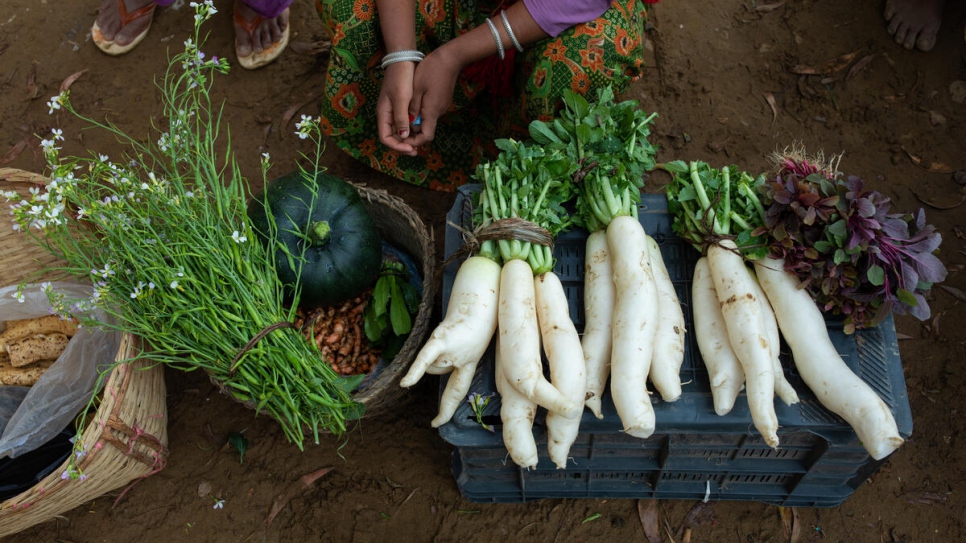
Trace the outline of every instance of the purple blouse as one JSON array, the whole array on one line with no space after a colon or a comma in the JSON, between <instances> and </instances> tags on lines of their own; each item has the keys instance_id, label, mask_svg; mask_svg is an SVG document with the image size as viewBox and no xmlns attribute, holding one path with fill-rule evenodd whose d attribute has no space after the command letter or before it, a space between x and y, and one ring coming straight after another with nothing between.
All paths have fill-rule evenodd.
<instances>
[{"instance_id":1,"label":"purple blouse","mask_svg":"<svg viewBox=\"0 0 966 543\"><path fill-rule=\"evenodd\" d=\"M526 7L537 24L550 36L555 37L569 27L590 21L598 17L606 11L610 4L610 0L523 0Z\"/></svg>"}]
</instances>

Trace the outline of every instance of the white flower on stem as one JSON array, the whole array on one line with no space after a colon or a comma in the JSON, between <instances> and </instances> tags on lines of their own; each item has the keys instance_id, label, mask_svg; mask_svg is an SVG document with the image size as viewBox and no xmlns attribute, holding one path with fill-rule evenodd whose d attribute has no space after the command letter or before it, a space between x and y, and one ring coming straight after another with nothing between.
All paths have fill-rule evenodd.
<instances>
[{"instance_id":1,"label":"white flower on stem","mask_svg":"<svg viewBox=\"0 0 966 543\"><path fill-rule=\"evenodd\" d=\"M232 234L232 239L237 243L243 243L247 241L247 237L239 232L238 230L234 230Z\"/></svg>"},{"instance_id":2,"label":"white flower on stem","mask_svg":"<svg viewBox=\"0 0 966 543\"><path fill-rule=\"evenodd\" d=\"M138 285L134 289L130 294L131 299L137 299L141 297L143 289L147 285L143 282L139 281Z\"/></svg>"},{"instance_id":3,"label":"white flower on stem","mask_svg":"<svg viewBox=\"0 0 966 543\"><path fill-rule=\"evenodd\" d=\"M177 280L173 280L170 284L170 288L175 290L179 289L179 284Z\"/></svg>"},{"instance_id":4,"label":"white flower on stem","mask_svg":"<svg viewBox=\"0 0 966 543\"><path fill-rule=\"evenodd\" d=\"M54 140L57 140L64 141L63 133L61 129L55 128L54 127L51 131Z\"/></svg>"},{"instance_id":5,"label":"white flower on stem","mask_svg":"<svg viewBox=\"0 0 966 543\"><path fill-rule=\"evenodd\" d=\"M300 121L296 125L297 132L296 133L300 139L306 139L309 137L311 129L316 125L316 121L312 117L303 114Z\"/></svg>"},{"instance_id":6,"label":"white flower on stem","mask_svg":"<svg viewBox=\"0 0 966 543\"><path fill-rule=\"evenodd\" d=\"M49 110L49 114L53 114L54 111L61 109L64 96L65 95L61 94L51 98L47 103Z\"/></svg>"},{"instance_id":7,"label":"white flower on stem","mask_svg":"<svg viewBox=\"0 0 966 543\"><path fill-rule=\"evenodd\" d=\"M213 509L223 509L223 508L225 504L225 500L224 499L220 499L214 498L215 502L213 506Z\"/></svg>"},{"instance_id":8,"label":"white flower on stem","mask_svg":"<svg viewBox=\"0 0 966 543\"><path fill-rule=\"evenodd\" d=\"M18 291L12 294L12 297L18 301L20 303L24 303L25 301L25 297L23 293L23 292L18 289Z\"/></svg>"}]
</instances>

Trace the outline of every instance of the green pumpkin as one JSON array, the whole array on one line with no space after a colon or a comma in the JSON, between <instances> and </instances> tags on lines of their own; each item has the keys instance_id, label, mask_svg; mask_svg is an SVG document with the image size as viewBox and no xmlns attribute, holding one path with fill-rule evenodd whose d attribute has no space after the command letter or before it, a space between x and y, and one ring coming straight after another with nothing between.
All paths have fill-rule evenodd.
<instances>
[{"instance_id":1,"label":"green pumpkin","mask_svg":"<svg viewBox=\"0 0 966 543\"><path fill-rule=\"evenodd\" d=\"M267 241L267 235L270 231L266 208L270 211L277 228L275 235L278 245L275 251L278 276L292 294L297 279L301 278L301 293L300 304L304 307L333 306L357 296L374 283L378 275L382 259L381 240L375 224L356 188L336 176L322 172L312 175L297 171L269 182L263 194L253 199L248 211L254 230Z\"/></svg>"}]
</instances>

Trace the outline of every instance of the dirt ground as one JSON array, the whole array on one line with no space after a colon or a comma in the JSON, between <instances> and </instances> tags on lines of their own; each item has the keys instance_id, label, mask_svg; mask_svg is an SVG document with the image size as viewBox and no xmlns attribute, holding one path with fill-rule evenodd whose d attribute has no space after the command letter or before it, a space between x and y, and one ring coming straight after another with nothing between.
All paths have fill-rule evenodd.
<instances>
[{"instance_id":1,"label":"dirt ground","mask_svg":"<svg viewBox=\"0 0 966 543\"><path fill-rule=\"evenodd\" d=\"M966 71L963 35L965 2L950 1L936 49L928 54L903 50L886 35L881 2L694 0L664 0L652 10L647 76L627 94L659 114L653 141L661 146L659 160L700 159L720 165L735 163L750 171L766 169L768 154L795 141L828 153L846 152L841 166L893 199L895 209L910 211L922 206L944 237L940 255L951 272L945 285L957 290L934 289L930 323L899 316L896 322L914 424L912 438L839 507L796 510L802 529L799 540L866 543L966 541L966 455L958 447L964 430L966 337L964 302L966 251L963 177L952 174L966 167ZM168 372L170 456L165 470L135 485L115 508L112 494L10 538L23 542L234 541L427 541L646 541L635 499L555 499L523 504L481 505L462 498L450 470L450 447L429 424L436 410L436 380L426 379L393 414L365 420L344 442L329 437L302 453L286 442L277 425L220 395L203 375ZM98 1L6 0L0 28L0 164L38 172L43 166L36 136L58 126L68 137L66 151L112 153L119 144L63 115L48 116L46 102L67 78L82 71L70 87L75 108L96 118L106 116L131 135L146 134L159 109L155 79L166 66L166 49L179 47L191 25L189 9L159 11L148 38L130 54L115 59L99 53L89 39ZM316 114L325 58L312 47L326 37L310 0L297 0L292 9L293 45L277 63L256 72L237 69L215 83L215 99L224 99L239 161L253 179L261 153L268 152L277 164L293 164L302 144L293 132L299 114ZM758 503L712 502L713 519L694 528L691 541L740 542L787 541L778 507ZM332 149L326 155L333 172L404 197L442 238L444 216L454 197L386 181ZM221 12L211 24L207 52L232 59L231 1L217 0ZM298 478L327 466L335 469L286 503L269 528L265 524L274 501ZM243 430L251 445L242 462L210 440ZM661 501L661 517L674 532L695 501ZM655 173L646 190L657 193L668 178ZM213 509L213 496L225 500L223 509ZM210 495L198 496L203 484L211 485Z\"/></svg>"}]
</instances>

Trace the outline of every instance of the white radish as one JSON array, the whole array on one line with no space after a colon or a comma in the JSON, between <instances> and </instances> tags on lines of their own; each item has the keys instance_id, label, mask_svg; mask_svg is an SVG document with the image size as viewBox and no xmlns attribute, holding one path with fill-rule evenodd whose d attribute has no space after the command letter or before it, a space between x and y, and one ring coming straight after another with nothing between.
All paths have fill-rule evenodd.
<instances>
[{"instance_id":1,"label":"white radish","mask_svg":"<svg viewBox=\"0 0 966 543\"><path fill-rule=\"evenodd\" d=\"M409 387L419 381L430 365L458 367L479 362L493 338L497 325L498 307L501 266L492 260L481 256L472 256L461 264L454 280L444 319L434 330L416 357L408 372L401 380L400 386Z\"/></svg>"},{"instance_id":2,"label":"white radish","mask_svg":"<svg viewBox=\"0 0 966 543\"><path fill-rule=\"evenodd\" d=\"M802 379L824 406L844 419L853 428L862 444L874 459L882 460L903 444L894 418L889 408L870 386L849 369L833 345L821 312L807 291L799 288L797 278L784 270L784 260L770 259L757 260L755 267L760 283L774 309L779 327L792 351L793 360Z\"/></svg>"},{"instance_id":3,"label":"white radish","mask_svg":"<svg viewBox=\"0 0 966 543\"><path fill-rule=\"evenodd\" d=\"M570 316L568 299L558 276L551 271L542 274L534 278L537 316L543 346L549 365L552 384L566 397L582 408L586 392L586 371L580 338ZM580 416L569 419L551 410L546 417L547 441L549 456L559 470L566 468L570 449L579 432Z\"/></svg>"},{"instance_id":4,"label":"white radish","mask_svg":"<svg viewBox=\"0 0 966 543\"><path fill-rule=\"evenodd\" d=\"M432 373L440 373L442 368L451 367L456 370L450 377L440 399L439 413L431 423L433 427L438 427L448 422L469 391L478 364L494 336L497 325L499 290L501 266L490 259L479 255L469 258L461 264L454 281L445 317L432 333L429 340L424 344L407 373L399 382L402 387L411 387L432 367Z\"/></svg>"},{"instance_id":5,"label":"white radish","mask_svg":"<svg viewBox=\"0 0 966 543\"><path fill-rule=\"evenodd\" d=\"M504 360L504 369L507 382L528 398L550 411L557 412L568 418L578 417L583 407L582 401L576 403L553 386L543 374L539 328L536 314L533 272L529 264L523 260L512 259L504 263L501 273L498 324L501 355Z\"/></svg>"},{"instance_id":6,"label":"white radish","mask_svg":"<svg viewBox=\"0 0 966 543\"><path fill-rule=\"evenodd\" d=\"M685 352L685 336L686 330L684 313L663 259L658 243L651 236L647 236L648 254L655 282L658 299L658 323L653 344L653 352L649 374L649 378L664 401L673 402L680 398L682 390L680 374Z\"/></svg>"},{"instance_id":7,"label":"white radish","mask_svg":"<svg viewBox=\"0 0 966 543\"><path fill-rule=\"evenodd\" d=\"M744 384L744 373L740 363L731 346L726 324L722 313L706 257L701 257L696 263L693 274L691 302L692 307L694 332L700 354L709 374L713 403L716 414L723 416L730 412Z\"/></svg>"},{"instance_id":8,"label":"white radish","mask_svg":"<svg viewBox=\"0 0 966 543\"><path fill-rule=\"evenodd\" d=\"M443 392L440 397L438 414L431 422L432 428L437 428L450 421L458 408L467 396L472 384L473 379L476 372L477 363L454 367L450 374Z\"/></svg>"},{"instance_id":9,"label":"white radish","mask_svg":"<svg viewBox=\"0 0 966 543\"><path fill-rule=\"evenodd\" d=\"M615 304L615 289L612 277L612 268L605 230L597 230L589 234L586 242L584 284L584 326L581 343L586 369L586 395L585 404L599 420L604 418L601 408L601 400L610 371L610 360L612 339L611 326L613 308Z\"/></svg>"},{"instance_id":10,"label":"white radish","mask_svg":"<svg viewBox=\"0 0 966 543\"><path fill-rule=\"evenodd\" d=\"M797 393L785 377L780 358L780 335L773 309L753 272L748 268L748 273L752 276L751 282L756 288L755 295L762 307L763 326L766 333L771 351L772 362L775 374L775 393L787 406L800 402Z\"/></svg>"},{"instance_id":11,"label":"white radish","mask_svg":"<svg viewBox=\"0 0 966 543\"><path fill-rule=\"evenodd\" d=\"M497 346L495 360L495 384L501 400L501 408L502 434L505 447L512 460L519 466L525 468L537 467L538 459L537 446L532 432L532 428L538 405L507 383L504 368L504 361L501 353L499 336L495 342Z\"/></svg>"},{"instance_id":12,"label":"white radish","mask_svg":"<svg viewBox=\"0 0 966 543\"><path fill-rule=\"evenodd\" d=\"M607 238L610 251L616 294L612 325L611 375L610 386L611 394L625 433L640 438L649 437L655 430L655 414L646 389L646 383L651 363L652 347L658 320L657 295L652 269L648 257L646 234L636 218L628 216L617 216L607 226Z\"/></svg>"},{"instance_id":13,"label":"white radish","mask_svg":"<svg viewBox=\"0 0 966 543\"><path fill-rule=\"evenodd\" d=\"M730 240L723 240L708 248L708 262L723 316L726 322L731 345L741 364L745 374L746 394L753 423L767 444L776 449L779 442L777 435L778 423L774 407L775 377L768 338L764 328L761 307L754 293L755 289L751 276L747 272L743 257L738 253L736 244Z\"/></svg>"}]
</instances>

